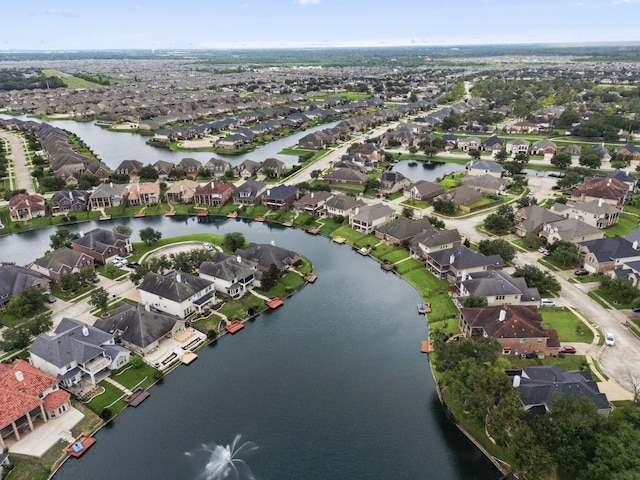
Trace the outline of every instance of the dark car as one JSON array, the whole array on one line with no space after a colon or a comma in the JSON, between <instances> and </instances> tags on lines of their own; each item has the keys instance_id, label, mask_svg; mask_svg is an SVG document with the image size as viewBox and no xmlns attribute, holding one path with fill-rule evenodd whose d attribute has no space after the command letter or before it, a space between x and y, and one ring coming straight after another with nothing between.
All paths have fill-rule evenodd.
<instances>
[{"instance_id":1,"label":"dark car","mask_svg":"<svg viewBox=\"0 0 640 480\"><path fill-rule=\"evenodd\" d=\"M564 346L559 349L559 353L566 354L574 354L576 353L576 349L572 346L568 345L566 346Z\"/></svg>"},{"instance_id":2,"label":"dark car","mask_svg":"<svg viewBox=\"0 0 640 480\"><path fill-rule=\"evenodd\" d=\"M98 283L100 282L100 278L96 276L96 278L95 276L92 280L93 283Z\"/></svg>"},{"instance_id":3,"label":"dark car","mask_svg":"<svg viewBox=\"0 0 640 480\"><path fill-rule=\"evenodd\" d=\"M129 262L125 265L129 268L133 268L134 269L140 266L140 263L138 262Z\"/></svg>"},{"instance_id":4,"label":"dark car","mask_svg":"<svg viewBox=\"0 0 640 480\"><path fill-rule=\"evenodd\" d=\"M46 299L48 303L55 303L57 299L56 298L56 297L51 294L45 294Z\"/></svg>"},{"instance_id":5,"label":"dark car","mask_svg":"<svg viewBox=\"0 0 640 480\"><path fill-rule=\"evenodd\" d=\"M640 307L632 307L631 311L632 309L632 311L637 313L640 312Z\"/></svg>"},{"instance_id":6,"label":"dark car","mask_svg":"<svg viewBox=\"0 0 640 480\"><path fill-rule=\"evenodd\" d=\"M589 272L585 270L581 269L577 270L575 272L576 277L577 276L584 276L589 275Z\"/></svg>"},{"instance_id":7,"label":"dark car","mask_svg":"<svg viewBox=\"0 0 640 480\"><path fill-rule=\"evenodd\" d=\"M0 328L3 328L4 326L4 325L1 321L0 323Z\"/></svg>"}]
</instances>

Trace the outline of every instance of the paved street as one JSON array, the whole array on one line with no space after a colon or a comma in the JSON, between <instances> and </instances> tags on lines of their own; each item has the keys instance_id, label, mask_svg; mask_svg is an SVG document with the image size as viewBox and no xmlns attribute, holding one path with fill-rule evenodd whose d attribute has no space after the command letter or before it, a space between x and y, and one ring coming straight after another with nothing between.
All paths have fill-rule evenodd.
<instances>
[{"instance_id":1,"label":"paved street","mask_svg":"<svg viewBox=\"0 0 640 480\"><path fill-rule=\"evenodd\" d=\"M13 170L18 190L23 189L32 194L35 193L29 167L26 164L27 160L26 159L23 141L19 136L8 132L0 132L0 137L8 141L11 149L11 153L8 157L13 161Z\"/></svg>"}]
</instances>

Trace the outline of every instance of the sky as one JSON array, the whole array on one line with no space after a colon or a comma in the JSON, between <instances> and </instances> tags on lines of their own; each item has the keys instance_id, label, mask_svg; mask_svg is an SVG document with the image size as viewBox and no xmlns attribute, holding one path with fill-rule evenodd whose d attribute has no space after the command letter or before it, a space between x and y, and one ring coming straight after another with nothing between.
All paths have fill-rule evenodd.
<instances>
[{"instance_id":1,"label":"sky","mask_svg":"<svg viewBox=\"0 0 640 480\"><path fill-rule=\"evenodd\" d=\"M314 0L105 0L24 0L20 1L3 1L0 51L49 50L262 48L430 45L458 45L547 43L640 42L640 0Z\"/></svg>"}]
</instances>

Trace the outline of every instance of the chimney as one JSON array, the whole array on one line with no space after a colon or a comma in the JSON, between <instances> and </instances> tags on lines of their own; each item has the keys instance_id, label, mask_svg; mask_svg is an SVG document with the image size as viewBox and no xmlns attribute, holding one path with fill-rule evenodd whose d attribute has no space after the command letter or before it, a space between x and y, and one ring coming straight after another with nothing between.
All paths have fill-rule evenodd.
<instances>
[{"instance_id":1,"label":"chimney","mask_svg":"<svg viewBox=\"0 0 640 480\"><path fill-rule=\"evenodd\" d=\"M241 256L239 255L237 255L237 263L241 263Z\"/></svg>"},{"instance_id":2,"label":"chimney","mask_svg":"<svg viewBox=\"0 0 640 480\"><path fill-rule=\"evenodd\" d=\"M450 253L449 263L450 265L454 263L456 258L455 256L456 255L452 253L451 255Z\"/></svg>"},{"instance_id":3,"label":"chimney","mask_svg":"<svg viewBox=\"0 0 640 480\"><path fill-rule=\"evenodd\" d=\"M150 306L149 304L145 304L144 307L147 312L150 312Z\"/></svg>"},{"instance_id":4,"label":"chimney","mask_svg":"<svg viewBox=\"0 0 640 480\"><path fill-rule=\"evenodd\" d=\"M519 388L521 380L521 376L519 375L515 375L513 378L513 388Z\"/></svg>"},{"instance_id":5,"label":"chimney","mask_svg":"<svg viewBox=\"0 0 640 480\"><path fill-rule=\"evenodd\" d=\"M502 322L506 319L506 310L502 309L501 308L499 315L499 321Z\"/></svg>"},{"instance_id":6,"label":"chimney","mask_svg":"<svg viewBox=\"0 0 640 480\"><path fill-rule=\"evenodd\" d=\"M24 377L23 373L19 370L18 369L15 373L15 376L18 381L19 382L20 382L24 381Z\"/></svg>"},{"instance_id":7,"label":"chimney","mask_svg":"<svg viewBox=\"0 0 640 480\"><path fill-rule=\"evenodd\" d=\"M113 182L110 182L109 186L110 184L110 188L113 188Z\"/></svg>"},{"instance_id":8,"label":"chimney","mask_svg":"<svg viewBox=\"0 0 640 480\"><path fill-rule=\"evenodd\" d=\"M79 231L79 235L81 239L82 238L84 237L84 233L81 229L81 231Z\"/></svg>"},{"instance_id":9,"label":"chimney","mask_svg":"<svg viewBox=\"0 0 640 480\"><path fill-rule=\"evenodd\" d=\"M356 207L354 211L354 215L358 215L359 213L359 207Z\"/></svg>"},{"instance_id":10,"label":"chimney","mask_svg":"<svg viewBox=\"0 0 640 480\"><path fill-rule=\"evenodd\" d=\"M609 179L607 183L607 187L610 187L611 185L611 181L613 180Z\"/></svg>"},{"instance_id":11,"label":"chimney","mask_svg":"<svg viewBox=\"0 0 640 480\"><path fill-rule=\"evenodd\" d=\"M180 283L182 279L181 274L178 273L176 276L176 282L179 283Z\"/></svg>"},{"instance_id":12,"label":"chimney","mask_svg":"<svg viewBox=\"0 0 640 480\"><path fill-rule=\"evenodd\" d=\"M89 331L88 327L84 326L82 328L82 332L83 336L88 337L89 335Z\"/></svg>"},{"instance_id":13,"label":"chimney","mask_svg":"<svg viewBox=\"0 0 640 480\"><path fill-rule=\"evenodd\" d=\"M275 240L271 240L270 244L273 246L276 246Z\"/></svg>"},{"instance_id":14,"label":"chimney","mask_svg":"<svg viewBox=\"0 0 640 480\"><path fill-rule=\"evenodd\" d=\"M598 201L598 207L602 207L604 201L601 197Z\"/></svg>"},{"instance_id":15,"label":"chimney","mask_svg":"<svg viewBox=\"0 0 640 480\"><path fill-rule=\"evenodd\" d=\"M315 192L311 192L310 197L310 198L314 198L314 196Z\"/></svg>"},{"instance_id":16,"label":"chimney","mask_svg":"<svg viewBox=\"0 0 640 480\"><path fill-rule=\"evenodd\" d=\"M633 245L632 243L632 247L634 250L638 250L638 240L634 240Z\"/></svg>"}]
</instances>

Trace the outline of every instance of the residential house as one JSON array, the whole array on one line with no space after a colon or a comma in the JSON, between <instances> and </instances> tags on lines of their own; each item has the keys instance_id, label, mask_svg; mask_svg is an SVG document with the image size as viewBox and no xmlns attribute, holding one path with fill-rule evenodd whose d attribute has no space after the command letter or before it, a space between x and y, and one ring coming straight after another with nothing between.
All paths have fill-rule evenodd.
<instances>
[{"instance_id":1,"label":"residential house","mask_svg":"<svg viewBox=\"0 0 640 480\"><path fill-rule=\"evenodd\" d=\"M177 169L181 170L190 176L196 176L202 167L202 164L198 160L191 158L183 158L176 166Z\"/></svg>"},{"instance_id":2,"label":"residential house","mask_svg":"<svg viewBox=\"0 0 640 480\"><path fill-rule=\"evenodd\" d=\"M365 206L365 204L361 199L357 199L343 194L336 194L325 202L324 209L321 213L322 216L333 217L342 217L347 221L355 209L361 207Z\"/></svg>"},{"instance_id":3,"label":"residential house","mask_svg":"<svg viewBox=\"0 0 640 480\"><path fill-rule=\"evenodd\" d=\"M522 354L532 354L553 355L557 354L560 346L556 330L547 330L542 327L543 319L536 306L522 305L497 305L478 308L460 308L460 329L464 336L475 340L487 337L497 340L502 345L502 355L518 357Z\"/></svg>"},{"instance_id":4,"label":"residential house","mask_svg":"<svg viewBox=\"0 0 640 480\"><path fill-rule=\"evenodd\" d=\"M268 271L271 265L275 265L281 271L286 271L297 263L300 258L299 253L271 244L261 244L251 243L246 249L237 249L235 255L252 262L256 263L260 271L264 272Z\"/></svg>"},{"instance_id":5,"label":"residential house","mask_svg":"<svg viewBox=\"0 0 640 480\"><path fill-rule=\"evenodd\" d=\"M119 175L137 176L144 165L141 161L135 160L124 160L115 168L115 173Z\"/></svg>"},{"instance_id":6,"label":"residential house","mask_svg":"<svg viewBox=\"0 0 640 480\"><path fill-rule=\"evenodd\" d=\"M220 177L225 176L226 172L230 170L231 166L229 162L213 157L204 165L204 169L212 176L216 177Z\"/></svg>"},{"instance_id":7,"label":"residential house","mask_svg":"<svg viewBox=\"0 0 640 480\"><path fill-rule=\"evenodd\" d=\"M415 235L410 244L409 248L411 256L426 264L427 258L430 253L442 250L447 250L454 249L462 245L462 239L457 229L449 230L427 230Z\"/></svg>"},{"instance_id":8,"label":"residential house","mask_svg":"<svg viewBox=\"0 0 640 480\"><path fill-rule=\"evenodd\" d=\"M8 440L20 441L23 435L36 430L38 426L62 415L71 409L70 394L59 388L58 379L38 369L22 359L17 359L9 364L0 364L0 451L4 451L8 446Z\"/></svg>"},{"instance_id":9,"label":"residential house","mask_svg":"<svg viewBox=\"0 0 640 480\"><path fill-rule=\"evenodd\" d=\"M72 242L72 248L77 251L85 253L94 258L95 263L105 265L109 259L115 256L127 256L132 250L131 242L129 236L105 229L97 228L86 233L81 233L80 238L76 239Z\"/></svg>"},{"instance_id":10,"label":"residential house","mask_svg":"<svg viewBox=\"0 0 640 480\"><path fill-rule=\"evenodd\" d=\"M166 313L182 318L188 317L196 312L200 312L206 304L215 302L215 290L212 282L203 278L176 270L164 275L151 272L147 273L138 287L141 303Z\"/></svg>"},{"instance_id":11,"label":"residential house","mask_svg":"<svg viewBox=\"0 0 640 480\"><path fill-rule=\"evenodd\" d=\"M234 297L241 296L249 289L259 284L259 275L257 262L246 259L239 255L233 255L220 252L215 252L210 261L206 261L201 264L199 270L200 277L212 281L217 292Z\"/></svg>"},{"instance_id":12,"label":"residential house","mask_svg":"<svg viewBox=\"0 0 640 480\"><path fill-rule=\"evenodd\" d=\"M349 168L338 168L329 172L324 176L323 180L325 183L339 185L357 185L364 186L370 178L365 173Z\"/></svg>"},{"instance_id":13,"label":"residential house","mask_svg":"<svg viewBox=\"0 0 640 480\"><path fill-rule=\"evenodd\" d=\"M603 175L606 178L614 178L624 183L629 186L629 191L628 196L632 196L636 193L638 186L638 181L636 177L632 175L627 171L619 171L608 172Z\"/></svg>"},{"instance_id":14,"label":"residential house","mask_svg":"<svg viewBox=\"0 0 640 480\"><path fill-rule=\"evenodd\" d=\"M416 201L420 201L432 199L437 196L445 193L445 189L441 184L424 180L420 180L404 191L404 196Z\"/></svg>"},{"instance_id":15,"label":"residential house","mask_svg":"<svg viewBox=\"0 0 640 480\"><path fill-rule=\"evenodd\" d=\"M263 161L258 171L258 173L263 175L268 178L280 178L285 174L286 170L286 164L280 160L273 158L268 158Z\"/></svg>"},{"instance_id":16,"label":"residential house","mask_svg":"<svg viewBox=\"0 0 640 480\"><path fill-rule=\"evenodd\" d=\"M481 148L482 151L488 151L496 153L500 151L504 148L505 140L501 139L494 135L482 141Z\"/></svg>"},{"instance_id":17,"label":"residential house","mask_svg":"<svg viewBox=\"0 0 640 480\"><path fill-rule=\"evenodd\" d=\"M156 351L165 339L178 336L187 329L185 320L156 310L151 310L147 305L133 305L122 302L109 312L107 316L96 320L94 327L104 332L114 336L117 342L132 352L143 357Z\"/></svg>"},{"instance_id":18,"label":"residential house","mask_svg":"<svg viewBox=\"0 0 640 480\"><path fill-rule=\"evenodd\" d=\"M593 149L600 155L603 162L607 162L611 161L612 158L611 151L602 144L594 147Z\"/></svg>"},{"instance_id":19,"label":"residential house","mask_svg":"<svg viewBox=\"0 0 640 480\"><path fill-rule=\"evenodd\" d=\"M267 188L267 184L261 181L247 180L246 182L236 188L232 195L233 202L237 205L247 205L247 206L260 204L262 194Z\"/></svg>"},{"instance_id":20,"label":"residential house","mask_svg":"<svg viewBox=\"0 0 640 480\"><path fill-rule=\"evenodd\" d=\"M478 150L482 147L482 142L479 138L475 137L468 137L464 138L459 138L457 142L457 148L464 151Z\"/></svg>"},{"instance_id":21,"label":"residential house","mask_svg":"<svg viewBox=\"0 0 640 480\"><path fill-rule=\"evenodd\" d=\"M49 289L50 281L48 278L34 271L20 266L10 265L0 265L0 310L5 308L9 301L24 290L31 287L38 287L44 291Z\"/></svg>"},{"instance_id":22,"label":"residential house","mask_svg":"<svg viewBox=\"0 0 640 480\"><path fill-rule=\"evenodd\" d=\"M523 407L529 418L550 412L555 397L562 396L577 399L586 399L593 404L601 415L607 417L612 409L605 394L600 392L598 385L593 379L590 371L586 370L566 372L556 365L547 365L543 366L528 366L522 368L516 381L514 377L514 387L518 389Z\"/></svg>"},{"instance_id":23,"label":"residential house","mask_svg":"<svg viewBox=\"0 0 640 480\"><path fill-rule=\"evenodd\" d=\"M498 255L485 256L472 250L464 245L455 248L440 250L433 250L426 254L426 265L429 270L437 276L441 278L445 278L451 281L457 281L467 276L476 272L491 270L501 270L504 266L504 260Z\"/></svg>"},{"instance_id":24,"label":"residential house","mask_svg":"<svg viewBox=\"0 0 640 480\"><path fill-rule=\"evenodd\" d=\"M465 175L461 181L464 186L474 189L485 194L497 194L504 191L507 184L507 180L503 178L499 178L488 174L476 176Z\"/></svg>"},{"instance_id":25,"label":"residential house","mask_svg":"<svg viewBox=\"0 0 640 480\"><path fill-rule=\"evenodd\" d=\"M96 176L100 181L104 181L109 178L111 173L109 168L105 164L96 162L87 163L83 174L90 174Z\"/></svg>"},{"instance_id":26,"label":"residential house","mask_svg":"<svg viewBox=\"0 0 640 480\"><path fill-rule=\"evenodd\" d=\"M411 180L407 178L399 172L385 171L379 178L381 186L380 187L380 193L384 196L390 195L396 192L403 190L411 185Z\"/></svg>"},{"instance_id":27,"label":"residential house","mask_svg":"<svg viewBox=\"0 0 640 480\"><path fill-rule=\"evenodd\" d=\"M85 191L75 190L69 190L67 191L60 191L53 194L50 201L52 215L56 215L67 214L71 212L78 212L86 210L89 194Z\"/></svg>"},{"instance_id":28,"label":"residential house","mask_svg":"<svg viewBox=\"0 0 640 480\"><path fill-rule=\"evenodd\" d=\"M631 242L621 237L611 237L581 242L578 244L579 250L579 261L583 265L584 269L592 273L606 272L623 268L624 264L640 260L640 254L637 241Z\"/></svg>"},{"instance_id":29,"label":"residential house","mask_svg":"<svg viewBox=\"0 0 640 480\"><path fill-rule=\"evenodd\" d=\"M604 199L599 199L588 202L569 201L565 204L555 202L551 207L551 211L566 218L574 218L594 227L601 229L617 224L622 211L620 208L604 203Z\"/></svg>"},{"instance_id":30,"label":"residential house","mask_svg":"<svg viewBox=\"0 0 640 480\"><path fill-rule=\"evenodd\" d=\"M424 232L431 232L434 230L429 220L425 218L421 219L411 219L404 217L399 217L389 222L375 227L374 230L374 235L389 244L402 244L410 242L415 236Z\"/></svg>"},{"instance_id":31,"label":"residential house","mask_svg":"<svg viewBox=\"0 0 640 480\"><path fill-rule=\"evenodd\" d=\"M171 171L176 165L172 162L162 160L158 160L157 162L153 164L154 169L158 172L158 178L161 180L166 180L168 177Z\"/></svg>"},{"instance_id":32,"label":"residential house","mask_svg":"<svg viewBox=\"0 0 640 480\"><path fill-rule=\"evenodd\" d=\"M607 204L615 206L623 206L629 193L629 186L616 178L596 177L585 177L583 184L575 188L572 192L571 199L586 202L601 199Z\"/></svg>"},{"instance_id":33,"label":"residential house","mask_svg":"<svg viewBox=\"0 0 640 480\"><path fill-rule=\"evenodd\" d=\"M57 378L64 387L78 386L88 376L90 382L93 386L99 381L98 376L104 372L121 368L128 363L131 353L121 346L117 345L113 336L81 321L69 318L63 318L55 329L53 334L42 334L37 337L29 350L31 363L37 368Z\"/></svg>"},{"instance_id":34,"label":"residential house","mask_svg":"<svg viewBox=\"0 0 640 480\"><path fill-rule=\"evenodd\" d=\"M105 183L98 185L91 195L89 197L89 202L93 210L97 210L105 208L116 207L120 205L126 197L128 192L125 185L111 183Z\"/></svg>"},{"instance_id":35,"label":"residential house","mask_svg":"<svg viewBox=\"0 0 640 480\"><path fill-rule=\"evenodd\" d=\"M507 141L505 145L506 152L514 155L521 154L528 154L531 144L529 141L522 139L513 139Z\"/></svg>"},{"instance_id":36,"label":"residential house","mask_svg":"<svg viewBox=\"0 0 640 480\"><path fill-rule=\"evenodd\" d=\"M314 150L320 150L324 148L331 143L330 139L325 135L320 132L313 132L299 139L298 144L299 149Z\"/></svg>"},{"instance_id":37,"label":"residential house","mask_svg":"<svg viewBox=\"0 0 640 480\"><path fill-rule=\"evenodd\" d=\"M508 131L510 133L534 133L538 132L540 128L539 124L534 122L528 121L520 121L510 125Z\"/></svg>"},{"instance_id":38,"label":"residential house","mask_svg":"<svg viewBox=\"0 0 640 480\"><path fill-rule=\"evenodd\" d=\"M127 198L130 205L155 205L159 203L160 192L160 188L159 184L150 182L145 182L143 183L134 183L127 186Z\"/></svg>"},{"instance_id":39,"label":"residential house","mask_svg":"<svg viewBox=\"0 0 640 480\"><path fill-rule=\"evenodd\" d=\"M542 139L537 141L532 145L531 150L532 155L554 155L557 151L557 145L553 142L547 139Z\"/></svg>"},{"instance_id":40,"label":"residential house","mask_svg":"<svg viewBox=\"0 0 640 480\"><path fill-rule=\"evenodd\" d=\"M29 268L49 278L54 283L58 284L64 276L75 273L79 273L88 269L94 270L94 258L82 252L66 247L61 247L35 260Z\"/></svg>"},{"instance_id":41,"label":"residential house","mask_svg":"<svg viewBox=\"0 0 640 480\"><path fill-rule=\"evenodd\" d=\"M353 213L349 218L349 223L352 229L367 234L372 233L375 228L389 222L394 218L395 212L392 208L387 205L380 203L366 206L356 208Z\"/></svg>"},{"instance_id":42,"label":"residential house","mask_svg":"<svg viewBox=\"0 0 640 480\"><path fill-rule=\"evenodd\" d=\"M598 228L585 223L575 218L569 218L561 220L549 224L545 224L539 234L540 237L546 238L548 244L552 244L558 241L566 241L574 243L602 238L604 237L604 231Z\"/></svg>"},{"instance_id":43,"label":"residential house","mask_svg":"<svg viewBox=\"0 0 640 480\"><path fill-rule=\"evenodd\" d=\"M581 147L577 145L573 144L571 144L561 150L563 152L561 153L566 153L570 155L573 163L578 161L581 154Z\"/></svg>"},{"instance_id":44,"label":"residential house","mask_svg":"<svg viewBox=\"0 0 640 480\"><path fill-rule=\"evenodd\" d=\"M465 297L472 295L486 297L488 306L499 305L540 305L541 296L537 288L528 286L524 277L513 277L506 272L501 270L494 270L492 271L484 271L471 273L457 282L456 289L460 297L457 300L461 306Z\"/></svg>"},{"instance_id":45,"label":"residential house","mask_svg":"<svg viewBox=\"0 0 640 480\"><path fill-rule=\"evenodd\" d=\"M477 176L484 175L488 174L500 178L505 170L495 161L481 160L472 160L466 164L465 169L465 175L470 175Z\"/></svg>"},{"instance_id":46,"label":"residential house","mask_svg":"<svg viewBox=\"0 0 640 480\"><path fill-rule=\"evenodd\" d=\"M193 203L196 205L200 205L217 207L226 204L231 198L236 189L235 185L232 183L216 182L209 182L196 188L193 197Z\"/></svg>"},{"instance_id":47,"label":"residential house","mask_svg":"<svg viewBox=\"0 0 640 480\"><path fill-rule=\"evenodd\" d=\"M514 215L514 225L515 223L514 233L518 236L523 237L528 234L538 234L543 228L545 224L549 224L563 219L563 217L537 205L532 205L517 210Z\"/></svg>"},{"instance_id":48,"label":"residential house","mask_svg":"<svg viewBox=\"0 0 640 480\"><path fill-rule=\"evenodd\" d=\"M616 153L622 155L626 155L631 156L635 160L640 160L640 148L632 144L627 144L616 149Z\"/></svg>"},{"instance_id":49,"label":"residential house","mask_svg":"<svg viewBox=\"0 0 640 480\"><path fill-rule=\"evenodd\" d=\"M294 202L294 207L297 211L311 213L316 213L323 209L326 201L334 196L333 193L325 191L313 191Z\"/></svg>"},{"instance_id":50,"label":"residential house","mask_svg":"<svg viewBox=\"0 0 640 480\"><path fill-rule=\"evenodd\" d=\"M263 205L273 210L277 210L285 208L293 204L298 199L299 188L287 185L278 185L273 187L268 188L262 195L261 201Z\"/></svg>"},{"instance_id":51,"label":"residential house","mask_svg":"<svg viewBox=\"0 0 640 480\"><path fill-rule=\"evenodd\" d=\"M245 179L245 180L257 174L257 173L260 168L260 163L247 159L238 165L237 170L240 177Z\"/></svg>"},{"instance_id":52,"label":"residential house","mask_svg":"<svg viewBox=\"0 0 640 480\"><path fill-rule=\"evenodd\" d=\"M478 201L482 198L482 194L478 190L464 186L459 186L449 190L436 198L443 200L451 200L458 208L467 207ZM464 210L469 210L468 208Z\"/></svg>"},{"instance_id":53,"label":"residential house","mask_svg":"<svg viewBox=\"0 0 640 480\"><path fill-rule=\"evenodd\" d=\"M165 196L168 203L192 203L195 192L200 185L198 182L188 179L183 179L172 184L168 191L166 192Z\"/></svg>"},{"instance_id":54,"label":"residential house","mask_svg":"<svg viewBox=\"0 0 640 480\"><path fill-rule=\"evenodd\" d=\"M9 213L11 221L15 222L29 220L38 217L46 216L45 200L43 196L21 193L12 197L9 201Z\"/></svg>"}]
</instances>

